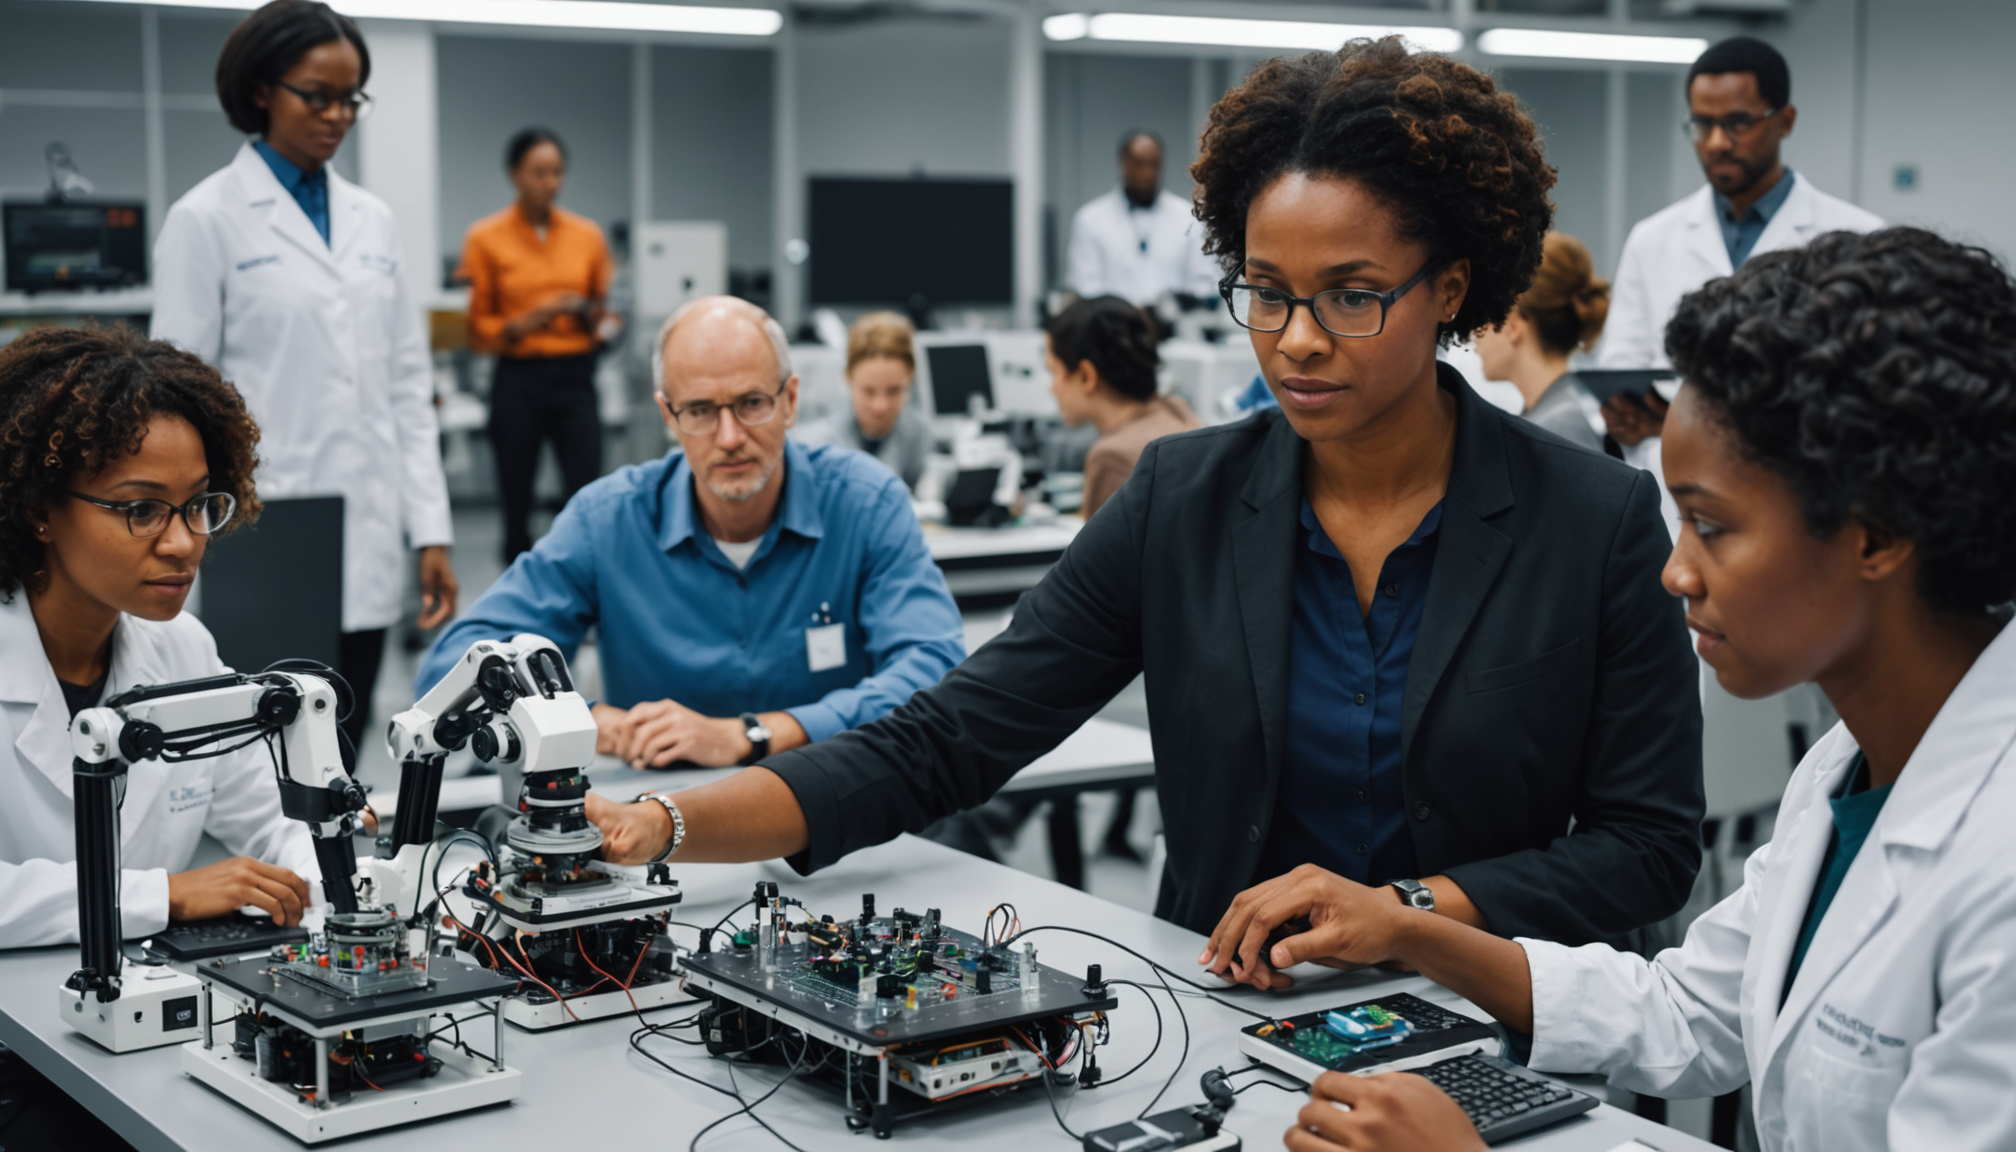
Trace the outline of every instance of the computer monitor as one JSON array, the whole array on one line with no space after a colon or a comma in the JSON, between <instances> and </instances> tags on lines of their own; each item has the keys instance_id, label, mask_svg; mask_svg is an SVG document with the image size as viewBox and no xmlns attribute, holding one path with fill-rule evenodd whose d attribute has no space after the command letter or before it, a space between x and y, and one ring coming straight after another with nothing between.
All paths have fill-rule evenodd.
<instances>
[{"instance_id":1,"label":"computer monitor","mask_svg":"<svg viewBox=\"0 0 2016 1152\"><path fill-rule=\"evenodd\" d=\"M922 310L950 305L996 305L1013 303L1013 184L1008 180L814 178L813 177L809 190L810 300L815 305L917 306Z\"/></svg>"},{"instance_id":2,"label":"computer monitor","mask_svg":"<svg viewBox=\"0 0 2016 1152\"><path fill-rule=\"evenodd\" d=\"M24 292L137 285L146 282L144 205L137 203L65 203L19 202L4 204L5 274L5 290Z\"/></svg>"},{"instance_id":3,"label":"computer monitor","mask_svg":"<svg viewBox=\"0 0 2016 1152\"><path fill-rule=\"evenodd\" d=\"M955 344L925 344L924 349L929 376L933 413L940 417L964 417L971 411L972 397L979 396L981 410L992 410L996 407L986 345L978 342Z\"/></svg>"}]
</instances>

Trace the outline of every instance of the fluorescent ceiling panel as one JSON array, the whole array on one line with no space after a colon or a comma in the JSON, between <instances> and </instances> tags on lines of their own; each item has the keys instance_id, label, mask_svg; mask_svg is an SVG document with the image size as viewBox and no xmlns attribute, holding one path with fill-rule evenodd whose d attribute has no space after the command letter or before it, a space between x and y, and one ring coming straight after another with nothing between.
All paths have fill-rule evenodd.
<instances>
[{"instance_id":1,"label":"fluorescent ceiling panel","mask_svg":"<svg viewBox=\"0 0 2016 1152\"><path fill-rule=\"evenodd\" d=\"M782 26L782 16L774 10L625 2L618 0L336 0L332 7L351 17L436 21L441 22L622 31L697 33L763 36L775 34ZM258 0L156 0L158 6L250 11Z\"/></svg>"},{"instance_id":2,"label":"fluorescent ceiling panel","mask_svg":"<svg viewBox=\"0 0 2016 1152\"><path fill-rule=\"evenodd\" d=\"M1693 62L1709 46L1707 39L1525 29L1498 28L1485 31L1478 36L1478 48L1486 54L1645 63L1687 64Z\"/></svg>"},{"instance_id":3,"label":"fluorescent ceiling panel","mask_svg":"<svg viewBox=\"0 0 2016 1152\"><path fill-rule=\"evenodd\" d=\"M1426 26L1384 26L1292 21L1120 13L1054 15L1043 21L1044 34L1051 40L1093 40L1275 49L1335 50L1349 40L1400 35L1416 50L1452 52L1462 48L1463 34L1453 28Z\"/></svg>"}]
</instances>

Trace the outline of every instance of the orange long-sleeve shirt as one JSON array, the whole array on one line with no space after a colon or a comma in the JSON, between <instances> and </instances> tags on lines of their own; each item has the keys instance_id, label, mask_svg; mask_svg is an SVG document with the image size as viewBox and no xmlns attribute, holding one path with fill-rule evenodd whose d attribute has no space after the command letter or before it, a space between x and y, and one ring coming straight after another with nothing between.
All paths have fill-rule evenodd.
<instances>
[{"instance_id":1,"label":"orange long-sleeve shirt","mask_svg":"<svg viewBox=\"0 0 2016 1152\"><path fill-rule=\"evenodd\" d=\"M571 356L595 351L596 335L574 315L559 316L549 327L506 343L505 326L543 304L570 291L597 303L606 298L613 269L601 229L593 221L554 206L544 240L514 204L473 224L466 235L459 275L470 284L469 322L472 345L479 351L528 358Z\"/></svg>"}]
</instances>

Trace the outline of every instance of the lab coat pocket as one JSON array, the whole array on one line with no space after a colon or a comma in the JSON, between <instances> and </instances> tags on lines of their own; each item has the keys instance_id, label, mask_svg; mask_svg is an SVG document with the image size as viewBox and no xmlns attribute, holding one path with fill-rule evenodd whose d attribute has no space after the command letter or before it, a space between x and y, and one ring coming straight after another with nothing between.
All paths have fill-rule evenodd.
<instances>
[{"instance_id":1,"label":"lab coat pocket","mask_svg":"<svg viewBox=\"0 0 2016 1152\"><path fill-rule=\"evenodd\" d=\"M1807 1023L1793 1053L1788 1071L1811 1105L1794 1109L1788 1100L1788 1111L1806 1113L1828 1129L1841 1132L1884 1132L1887 1114L1909 1068L1908 1048L1891 1049L1879 1042L1883 1037L1864 1037L1849 1043L1842 1030L1817 1013Z\"/></svg>"}]
</instances>

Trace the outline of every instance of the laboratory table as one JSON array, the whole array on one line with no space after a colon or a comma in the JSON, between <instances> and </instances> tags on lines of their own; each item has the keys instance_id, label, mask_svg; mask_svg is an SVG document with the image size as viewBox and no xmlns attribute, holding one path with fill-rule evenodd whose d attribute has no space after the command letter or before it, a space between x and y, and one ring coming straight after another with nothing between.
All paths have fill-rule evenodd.
<instances>
[{"instance_id":1,"label":"laboratory table","mask_svg":"<svg viewBox=\"0 0 2016 1152\"><path fill-rule=\"evenodd\" d=\"M1083 526L1083 520L1069 515L1043 524L1019 524L996 528L961 527L927 524L924 531L928 549L946 578L949 590L962 608L1011 603L1023 592L1036 586Z\"/></svg>"},{"instance_id":2,"label":"laboratory table","mask_svg":"<svg viewBox=\"0 0 2016 1152\"><path fill-rule=\"evenodd\" d=\"M346 1149L479 1148L501 1151L554 1147L683 1148L701 1128L733 1109L726 1097L668 1073L629 1049L636 1018L617 1016L536 1035L507 1028L504 1062L523 1072L523 1094L516 1102L352 1138L332 1145ZM843 913L869 891L881 907L942 908L948 925L976 931L992 906L1012 900L1025 926L1074 925L1112 937L1180 971L1191 971L1203 940L1196 933L1057 884L910 836L856 854L807 879L778 864L690 865L675 871L686 893L679 920L709 925L747 898L755 881L768 878L815 909ZM0 1038L143 1151L293 1149L302 1145L181 1073L177 1046L113 1056L61 1025L55 990L78 963L74 947L0 952ZM945 1152L1066 1152L1079 1146L1060 1130L1042 1091L1029 1090L897 1127L890 1143ZM1709 1144L1607 1105L1563 1125L1500 1146L1551 1152L1607 1152L1635 1136L1666 1152L1709 1152ZM1176 1065L1183 1035L1166 997L1159 995L1165 1026L1161 1049L1140 1075L1063 1100L1065 1118L1079 1132L1125 1121L1144 1108ZM874 1139L845 1129L839 1099L819 1084L787 1083L758 1110L765 1120L806 1151L875 1147ZM1182 997L1191 1037L1181 1070L1158 1110L1199 1102L1198 1075L1214 1066L1242 1067L1235 1034L1250 1018L1198 996ZM1283 995L1234 990L1228 997L1271 1014L1284 1015L1389 992L1410 991L1462 1010L1476 1011L1418 976L1332 973L1315 987ZM1274 1149L1305 1098L1301 1093L1258 1088L1241 1094L1225 1125L1255 1150ZM1109 978L1153 981L1146 965L1099 941L1065 932L1033 932L1042 962L1070 972L1100 962ZM1132 988L1123 988L1100 1063L1113 1073L1144 1057L1156 1038L1154 1015ZM647 1040L654 1054L696 1078L727 1087L727 1068L698 1047ZM743 1116L710 1132L702 1150L783 1149ZM738 1084L752 1100L776 1082L781 1068L738 1068ZM646 1014L658 1020L676 1020L684 1010L672 1005ZM696 933L678 927L677 939L690 946Z\"/></svg>"}]
</instances>

